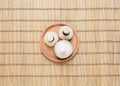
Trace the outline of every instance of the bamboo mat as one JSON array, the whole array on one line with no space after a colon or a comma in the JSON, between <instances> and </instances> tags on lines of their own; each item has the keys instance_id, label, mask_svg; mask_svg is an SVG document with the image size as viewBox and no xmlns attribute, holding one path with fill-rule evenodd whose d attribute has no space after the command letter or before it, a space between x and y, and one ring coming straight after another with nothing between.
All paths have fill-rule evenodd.
<instances>
[{"instance_id":1,"label":"bamboo mat","mask_svg":"<svg viewBox=\"0 0 120 86\"><path fill-rule=\"evenodd\" d=\"M120 0L0 0L0 86L120 86ZM49 61L48 59L44 57L40 50L39 43L41 33L44 29L50 25L54 24L57 23L64 23L72 26L74 29L78 31L80 43L79 41L79 50L76 56L71 60L63 64L60 64Z\"/></svg>"}]
</instances>

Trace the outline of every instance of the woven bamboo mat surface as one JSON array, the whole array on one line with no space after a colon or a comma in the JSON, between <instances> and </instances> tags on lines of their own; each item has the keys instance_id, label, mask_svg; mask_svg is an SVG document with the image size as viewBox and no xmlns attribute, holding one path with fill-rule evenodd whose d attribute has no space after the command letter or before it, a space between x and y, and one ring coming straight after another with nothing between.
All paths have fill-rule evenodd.
<instances>
[{"instance_id":1,"label":"woven bamboo mat surface","mask_svg":"<svg viewBox=\"0 0 120 86\"><path fill-rule=\"evenodd\" d=\"M120 86L120 0L0 0L0 86ZM57 23L64 23L72 26L74 29L78 31L80 43L79 41L79 50L76 56L71 60L63 64L60 64L49 61L48 59L44 57L40 50L39 43L41 33L44 29L50 25L54 24Z\"/></svg>"}]
</instances>

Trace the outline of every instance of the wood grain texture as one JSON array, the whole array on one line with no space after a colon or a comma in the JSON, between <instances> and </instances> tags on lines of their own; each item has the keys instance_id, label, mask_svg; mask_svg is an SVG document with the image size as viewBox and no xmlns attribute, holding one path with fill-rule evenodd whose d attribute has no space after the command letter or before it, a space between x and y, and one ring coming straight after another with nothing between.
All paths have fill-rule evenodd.
<instances>
[{"instance_id":1,"label":"wood grain texture","mask_svg":"<svg viewBox=\"0 0 120 86\"><path fill-rule=\"evenodd\" d=\"M0 0L0 86L120 86L120 0ZM79 36L79 50L74 59L62 64L49 61L42 53L39 46L39 42L41 34L44 29L50 25L54 24L56 23L64 23L72 26L78 32Z\"/></svg>"}]
</instances>

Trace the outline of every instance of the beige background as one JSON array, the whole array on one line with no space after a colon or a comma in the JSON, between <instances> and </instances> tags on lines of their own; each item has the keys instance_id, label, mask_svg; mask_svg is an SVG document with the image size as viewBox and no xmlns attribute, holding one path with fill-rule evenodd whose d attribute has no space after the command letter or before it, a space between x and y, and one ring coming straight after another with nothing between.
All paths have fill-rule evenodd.
<instances>
[{"instance_id":1,"label":"beige background","mask_svg":"<svg viewBox=\"0 0 120 86\"><path fill-rule=\"evenodd\" d=\"M0 86L120 86L120 0L0 0ZM78 31L80 43L79 44L79 50L77 54L73 59L68 62L64 64L58 64L50 61L44 57L40 50L39 43L41 33L44 29L50 25L55 23L64 23L72 26L76 30Z\"/></svg>"}]
</instances>

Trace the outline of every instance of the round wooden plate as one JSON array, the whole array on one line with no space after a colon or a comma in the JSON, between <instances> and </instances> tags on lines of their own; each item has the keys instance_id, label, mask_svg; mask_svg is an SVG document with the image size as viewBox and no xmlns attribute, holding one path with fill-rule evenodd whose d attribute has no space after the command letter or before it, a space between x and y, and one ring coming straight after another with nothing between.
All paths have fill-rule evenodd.
<instances>
[{"instance_id":1,"label":"round wooden plate","mask_svg":"<svg viewBox=\"0 0 120 86\"><path fill-rule=\"evenodd\" d=\"M41 50L46 57L50 60L56 62L64 62L69 60L73 58L78 50L78 47L79 43L77 34L74 29L72 29L74 33L74 35L70 41L73 47L73 51L72 55L67 58L62 60L57 58L54 52L54 46L52 47L47 46L44 41L44 37L45 33L51 31L57 33L57 34L59 38L59 33L58 35L60 27L65 26L69 26L65 24L55 24L53 25L52 25L45 29L42 33L40 41L40 46ZM58 41L61 40L60 37Z\"/></svg>"}]
</instances>

